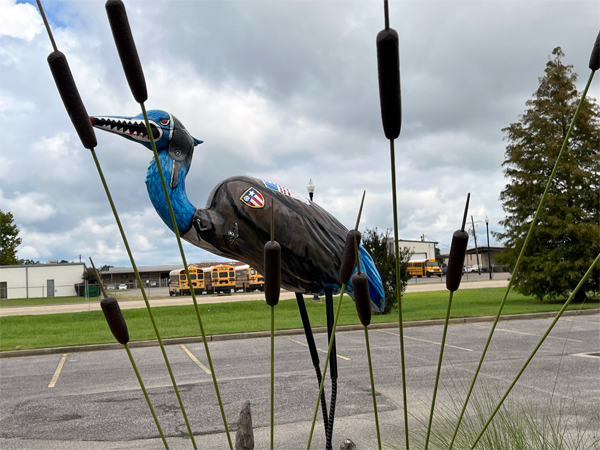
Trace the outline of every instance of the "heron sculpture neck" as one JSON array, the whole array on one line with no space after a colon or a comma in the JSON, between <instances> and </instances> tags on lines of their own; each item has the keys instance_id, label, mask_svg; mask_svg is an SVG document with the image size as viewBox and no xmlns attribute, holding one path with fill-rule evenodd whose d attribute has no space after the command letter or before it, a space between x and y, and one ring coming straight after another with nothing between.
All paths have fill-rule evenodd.
<instances>
[{"instance_id":1,"label":"heron sculpture neck","mask_svg":"<svg viewBox=\"0 0 600 450\"><path fill-rule=\"evenodd\" d=\"M171 202L174 212L175 218L179 232L183 234L190 229L193 215L196 209L189 200L185 191L185 178L189 169L189 163L183 160L181 169L178 174L178 181L176 187L172 189L169 182L172 175L172 160L166 152L159 152L159 156ZM168 227L174 232L174 229L159 174L156 160L152 159L147 171L146 180L146 184L149 196L154 207L159 215Z\"/></svg>"}]
</instances>

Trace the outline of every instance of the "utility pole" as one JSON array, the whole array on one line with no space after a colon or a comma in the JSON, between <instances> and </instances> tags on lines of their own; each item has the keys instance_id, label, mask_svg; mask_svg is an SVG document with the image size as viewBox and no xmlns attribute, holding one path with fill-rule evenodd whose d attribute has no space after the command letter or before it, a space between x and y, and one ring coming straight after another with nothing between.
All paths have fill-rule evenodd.
<instances>
[{"instance_id":1,"label":"utility pole","mask_svg":"<svg viewBox=\"0 0 600 450\"><path fill-rule=\"evenodd\" d=\"M471 216L472 222L473 234L475 245L477 262L478 270L479 275L481 275L481 267L479 263L478 249L477 244L475 228L474 223L473 216Z\"/></svg>"}]
</instances>

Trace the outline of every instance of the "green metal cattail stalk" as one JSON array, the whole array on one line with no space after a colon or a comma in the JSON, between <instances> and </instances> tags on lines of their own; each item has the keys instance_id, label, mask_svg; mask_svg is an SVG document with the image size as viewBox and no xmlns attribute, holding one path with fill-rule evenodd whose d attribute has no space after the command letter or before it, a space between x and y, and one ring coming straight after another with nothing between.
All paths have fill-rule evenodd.
<instances>
[{"instance_id":1,"label":"green metal cattail stalk","mask_svg":"<svg viewBox=\"0 0 600 450\"><path fill-rule=\"evenodd\" d=\"M124 4L121 0L107 0L106 9L115 42L129 86L136 101L140 104L157 167L177 242L189 286L193 286L174 213L170 199L162 167L150 126L144 103L147 99L147 93L144 75L128 20ZM233 450L233 447L213 365L202 321L197 302L194 289L190 289L197 319L202 336L205 349L218 402L230 449ZM191 429L186 417L186 424L195 449L196 445Z\"/></svg>"},{"instance_id":2,"label":"green metal cattail stalk","mask_svg":"<svg viewBox=\"0 0 600 450\"><path fill-rule=\"evenodd\" d=\"M264 264L265 270L264 276L265 282L264 289L266 302L271 308L271 365L270 420L270 448L273 450L274 442L274 315L275 307L278 303L281 289L281 247L279 243L274 240L274 203L272 198L271 205L271 239L264 245Z\"/></svg>"},{"instance_id":3,"label":"green metal cattail stalk","mask_svg":"<svg viewBox=\"0 0 600 450\"><path fill-rule=\"evenodd\" d=\"M456 231L453 235L451 246L446 282L446 286L449 292L449 297L442 338L437 370L427 431L425 445L425 450L427 450L428 446L435 407L436 398L441 370L446 338L450 315L453 293L459 288L462 277L462 271L468 243L468 234L465 230L468 209L470 197L470 192L467 197L461 229Z\"/></svg>"},{"instance_id":4,"label":"green metal cattail stalk","mask_svg":"<svg viewBox=\"0 0 600 450\"><path fill-rule=\"evenodd\" d=\"M470 450L473 450L488 427L505 400L537 352L551 331L584 283L589 279L594 269L600 263L600 253L596 258L582 278L565 303L558 313L549 327L540 340L516 376L504 395L501 399L488 420L472 445Z\"/></svg>"},{"instance_id":5,"label":"green metal cattail stalk","mask_svg":"<svg viewBox=\"0 0 600 450\"><path fill-rule=\"evenodd\" d=\"M543 206L564 153L567 147L568 142L594 76L595 72L600 66L598 54L599 50L600 34L599 34L593 49L589 66L592 71L589 77L576 110L570 126L564 139L563 144L558 155L539 204L514 267L513 272L517 272L540 213ZM515 277L511 277L493 324L472 381L460 414L449 448L451 450L457 435L462 419L464 415L471 395L494 332Z\"/></svg>"},{"instance_id":6,"label":"green metal cattail stalk","mask_svg":"<svg viewBox=\"0 0 600 450\"><path fill-rule=\"evenodd\" d=\"M381 450L381 440L375 389L369 340L368 329L371 319L371 308L369 296L369 289L368 278L365 273L361 273L357 239L354 235L354 247L356 260L357 272L352 276L352 281L354 292L355 305L359 319L364 328L370 378L375 421L378 444L378 449Z\"/></svg>"},{"instance_id":7,"label":"green metal cattail stalk","mask_svg":"<svg viewBox=\"0 0 600 450\"><path fill-rule=\"evenodd\" d=\"M330 356L334 341L335 333L346 285L350 278L356 262L356 255L352 248L353 239L360 239L360 234L357 230L360 222L366 192L364 190L356 223L355 229L349 231L347 235L345 247L340 270L340 280L342 283L340 291L340 295L336 311L324 367L316 404L313 416L309 438L307 445L307 450L309 450L311 445L317 414L326 376Z\"/></svg>"},{"instance_id":8,"label":"green metal cattail stalk","mask_svg":"<svg viewBox=\"0 0 600 450\"><path fill-rule=\"evenodd\" d=\"M166 450L170 449L167 443L151 402L128 345L129 337L128 329L117 300L113 297L108 296L101 281L99 274L94 265L93 260L89 257L96 278L102 292L103 298L100 303L104 314L110 329L117 341L124 345L129 358L139 383L156 425Z\"/></svg>"},{"instance_id":9,"label":"green metal cattail stalk","mask_svg":"<svg viewBox=\"0 0 600 450\"><path fill-rule=\"evenodd\" d=\"M394 140L399 137L401 129L401 99L400 80L399 47L398 33L389 26L389 14L388 1L384 0L385 29L379 32L376 38L380 102L382 121L385 135L390 142L391 176L392 184L395 262L399 328L400 350L402 381L405 436L406 450L409 450L408 415L403 327L401 281L402 283L399 258L397 195L396 181Z\"/></svg>"},{"instance_id":10,"label":"green metal cattail stalk","mask_svg":"<svg viewBox=\"0 0 600 450\"><path fill-rule=\"evenodd\" d=\"M181 406L186 423L188 422L170 366L157 328L150 307L140 276L119 218L118 214L95 152L97 141L89 117L81 99L67 61L65 55L58 50L54 40L40 0L37 0L38 7L43 18L49 37L54 49L47 59L55 82L68 114L79 137L84 147L90 150L112 211L140 287L156 335L176 393ZM190 434L192 430L188 427Z\"/></svg>"}]
</instances>

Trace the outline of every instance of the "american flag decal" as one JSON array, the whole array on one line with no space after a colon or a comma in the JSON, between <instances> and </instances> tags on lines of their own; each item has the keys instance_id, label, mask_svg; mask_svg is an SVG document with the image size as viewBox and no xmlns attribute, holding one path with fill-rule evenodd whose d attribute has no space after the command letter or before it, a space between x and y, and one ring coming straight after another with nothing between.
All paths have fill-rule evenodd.
<instances>
[{"instance_id":1,"label":"american flag decal","mask_svg":"<svg viewBox=\"0 0 600 450\"><path fill-rule=\"evenodd\" d=\"M301 196L281 185L264 180L262 180L266 187L270 189L281 193L285 195L289 196L308 205L311 203L307 199Z\"/></svg>"},{"instance_id":2,"label":"american flag decal","mask_svg":"<svg viewBox=\"0 0 600 450\"><path fill-rule=\"evenodd\" d=\"M255 188L251 187L246 191L244 193L240 198L241 201L247 205L253 208L264 208L264 198L260 192Z\"/></svg>"}]
</instances>

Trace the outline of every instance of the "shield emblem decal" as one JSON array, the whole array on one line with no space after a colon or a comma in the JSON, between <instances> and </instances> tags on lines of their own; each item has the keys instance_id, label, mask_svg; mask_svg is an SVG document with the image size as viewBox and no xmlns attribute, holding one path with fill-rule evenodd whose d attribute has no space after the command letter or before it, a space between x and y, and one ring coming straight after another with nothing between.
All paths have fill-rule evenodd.
<instances>
[{"instance_id":1,"label":"shield emblem decal","mask_svg":"<svg viewBox=\"0 0 600 450\"><path fill-rule=\"evenodd\" d=\"M264 198L260 192L256 188L251 187L246 191L244 193L240 198L241 201L247 205L253 208L264 208Z\"/></svg>"}]
</instances>

